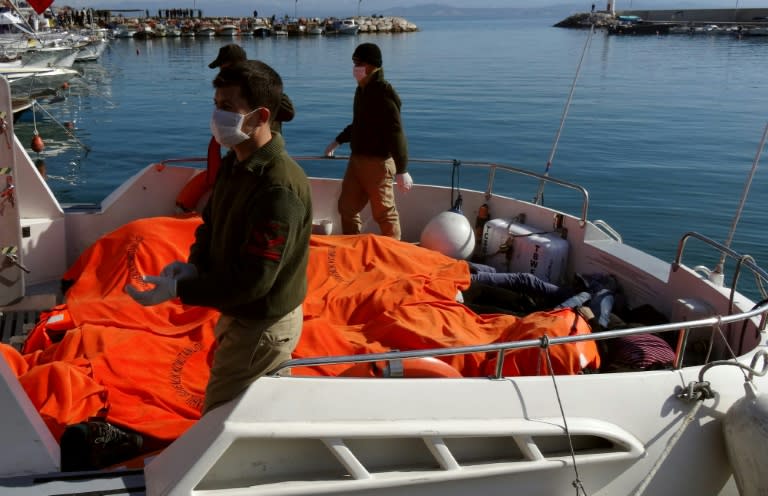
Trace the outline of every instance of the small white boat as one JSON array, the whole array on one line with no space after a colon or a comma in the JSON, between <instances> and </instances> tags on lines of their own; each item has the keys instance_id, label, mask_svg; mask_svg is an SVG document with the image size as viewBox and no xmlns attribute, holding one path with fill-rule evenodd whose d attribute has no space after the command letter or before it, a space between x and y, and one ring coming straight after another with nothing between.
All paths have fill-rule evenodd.
<instances>
[{"instance_id":1,"label":"small white boat","mask_svg":"<svg viewBox=\"0 0 768 496\"><path fill-rule=\"evenodd\" d=\"M377 342L400 339L411 346L387 345L377 353L308 356L281 364L291 375L273 374L256 380L244 394L198 420L163 450L103 471L61 473L61 448L18 379L27 361L0 358L0 432L5 448L0 455L0 492L25 495L70 494L222 495L373 494L446 495L573 494L574 486L591 495L659 494L734 495L738 493L721 432L724 415L743 398L745 381L767 390L768 303L729 286L749 273L765 285L768 274L748 257L698 233L683 233L673 264L627 245L605 221L588 219L590 196L576 184L509 166L469 161L413 160L411 169L418 178L419 166L465 168L488 174L486 190L461 189L462 209L445 210L455 193L453 186L421 184L396 197L403 230L403 243L379 236L368 208L363 213L365 236L315 236L313 276L330 293L306 303L305 335L331 305L357 316L363 301L350 285L360 280L378 294L432 283L412 257L435 256L438 278L422 299L390 301L354 325L344 320L338 343L356 327L379 328ZM117 292L101 299L83 300L87 308L102 304L106 310L127 303L121 287L142 272L139 258L155 254L148 243L172 240L153 232L163 220L194 226L195 217L177 215L176 202L202 168L190 159L147 165L97 205L69 207L58 202L6 122L10 147L0 147L8 185L2 193L0 232L6 262L0 266L0 317L13 342L23 342L31 315L59 303L72 304L61 291L61 277L81 255L119 252L118 272L107 269L105 257L88 270ZM444 248L464 250L479 241L485 261L557 281L581 280L589 297L621 295L623 323L604 329L583 310L560 309L558 318L519 339L508 333L489 341L482 332L458 346L457 337L480 322L505 322L514 328L518 317L476 313L457 299L457 287L466 298L471 277L465 262L433 252L436 239ZM206 370L206 350L199 342L164 346L172 356L164 373L148 374L143 368L161 349L147 344L161 324L157 319L117 331L122 340L139 331L145 351L121 348L121 353L141 353L134 364L114 376L143 406L124 410L140 433L142 411L171 403L198 407L200 390L191 390L192 370ZM337 207L341 179L311 178L313 216L324 233L339 234ZM527 181L541 192L544 185L574 196L571 213L502 194L507 183L519 185ZM106 235L142 222L150 228L142 237L134 234L94 252L89 249ZM371 245L357 268L341 265L342 244L360 241ZM701 244L729 273L706 269L686 251L687 243ZM10 114L10 87L0 77L0 111ZM403 311L433 309L428 319L402 321ZM120 426L116 392L104 418ZM603 274L614 283L593 289L585 276ZM444 327L434 324L448 310L465 317ZM597 346L637 345L614 357ZM175 393L153 402L152 387L170 387ZM78 323L70 322L64 336L87 336ZM94 364L75 378L91 384ZM47 317L40 321L43 330L63 320ZM162 419L163 430L179 419L169 414ZM330 160L322 157L296 157L300 163ZM58 396L49 404L80 406ZM644 349L635 338L647 339L658 348ZM101 382L111 369L98 362ZM526 356L533 372L519 373ZM106 437L89 448L111 443ZM98 395L94 409L105 405Z\"/></svg>"},{"instance_id":2,"label":"small white boat","mask_svg":"<svg viewBox=\"0 0 768 496\"><path fill-rule=\"evenodd\" d=\"M79 51L76 56L75 62L80 62L97 61L106 49L108 45L108 41L104 39L97 39L88 42L80 47Z\"/></svg>"},{"instance_id":3,"label":"small white boat","mask_svg":"<svg viewBox=\"0 0 768 496\"><path fill-rule=\"evenodd\" d=\"M0 70L0 74L6 78L14 92L23 95L31 95L41 92L55 91L61 88L64 84L69 82L81 73L73 69L58 67L33 67L23 66L16 68L4 68Z\"/></svg>"},{"instance_id":4,"label":"small white boat","mask_svg":"<svg viewBox=\"0 0 768 496\"><path fill-rule=\"evenodd\" d=\"M113 34L114 38L119 38L123 39L128 38L133 38L135 33L138 31L138 27L134 24L121 24L116 26Z\"/></svg>"},{"instance_id":5,"label":"small white boat","mask_svg":"<svg viewBox=\"0 0 768 496\"><path fill-rule=\"evenodd\" d=\"M345 18L347 19L336 20L332 25L332 29L331 33L335 34L352 35L356 35L359 30L359 25L355 19L351 18Z\"/></svg>"},{"instance_id":6,"label":"small white boat","mask_svg":"<svg viewBox=\"0 0 768 496\"><path fill-rule=\"evenodd\" d=\"M214 37L216 33L216 29L211 25L201 25L197 28L196 33L196 37Z\"/></svg>"},{"instance_id":7,"label":"small white boat","mask_svg":"<svg viewBox=\"0 0 768 496\"><path fill-rule=\"evenodd\" d=\"M215 32L216 36L225 37L233 37L238 35L239 31L238 27L233 24L222 24L217 28Z\"/></svg>"}]
</instances>

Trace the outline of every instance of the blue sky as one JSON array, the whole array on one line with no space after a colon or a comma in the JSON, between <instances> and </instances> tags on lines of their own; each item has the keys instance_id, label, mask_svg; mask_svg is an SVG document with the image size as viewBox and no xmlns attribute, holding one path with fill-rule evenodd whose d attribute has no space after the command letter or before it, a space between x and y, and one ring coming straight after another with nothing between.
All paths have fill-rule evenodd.
<instances>
[{"instance_id":1,"label":"blue sky","mask_svg":"<svg viewBox=\"0 0 768 496\"><path fill-rule=\"evenodd\" d=\"M428 4L462 8L527 8L557 5L574 12L589 11L592 0L577 1L563 0L298 0L55 0L54 6L70 5L75 7L112 8L148 8L152 14L160 8L195 8L203 10L204 15L224 16L222 15L245 16L258 9L260 15L293 15L295 11L300 16L329 15L345 16L357 14L359 8L361 15L369 15L400 7L411 7ZM615 0L616 9L693 8L733 8L737 5L741 8L766 6L766 0ZM601 0L597 4L602 7L606 0Z\"/></svg>"}]
</instances>

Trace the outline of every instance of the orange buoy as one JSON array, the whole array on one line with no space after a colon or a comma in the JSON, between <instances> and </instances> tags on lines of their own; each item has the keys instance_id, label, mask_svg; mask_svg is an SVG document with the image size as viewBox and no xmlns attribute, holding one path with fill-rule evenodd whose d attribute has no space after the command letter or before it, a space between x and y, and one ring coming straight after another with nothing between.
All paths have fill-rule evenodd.
<instances>
[{"instance_id":1,"label":"orange buoy","mask_svg":"<svg viewBox=\"0 0 768 496\"><path fill-rule=\"evenodd\" d=\"M43 139L41 138L39 134L35 134L32 139L31 144L31 148L34 152L39 153L43 151L45 147L45 145Z\"/></svg>"},{"instance_id":2,"label":"orange buoy","mask_svg":"<svg viewBox=\"0 0 768 496\"><path fill-rule=\"evenodd\" d=\"M61 86L63 90L64 88L65 90L69 88L69 84L68 82L64 82L64 84L63 82Z\"/></svg>"},{"instance_id":3,"label":"orange buoy","mask_svg":"<svg viewBox=\"0 0 768 496\"><path fill-rule=\"evenodd\" d=\"M403 371L403 377L408 378L458 378L463 377L461 373L446 362L434 357L419 357L421 358L405 359L402 361ZM340 376L349 377L386 377L388 368L385 362L361 362L353 365L341 373Z\"/></svg>"}]
</instances>

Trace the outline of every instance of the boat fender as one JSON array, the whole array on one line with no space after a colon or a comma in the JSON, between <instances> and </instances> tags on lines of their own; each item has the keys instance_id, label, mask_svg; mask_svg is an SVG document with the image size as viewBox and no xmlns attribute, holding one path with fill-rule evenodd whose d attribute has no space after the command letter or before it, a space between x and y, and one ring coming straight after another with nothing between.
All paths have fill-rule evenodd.
<instances>
[{"instance_id":1,"label":"boat fender","mask_svg":"<svg viewBox=\"0 0 768 496\"><path fill-rule=\"evenodd\" d=\"M40 136L39 134L34 134L34 135L31 141L31 148L34 152L39 153L43 151L45 147L44 141L43 140Z\"/></svg>"},{"instance_id":2,"label":"boat fender","mask_svg":"<svg viewBox=\"0 0 768 496\"><path fill-rule=\"evenodd\" d=\"M736 401L728 410L723 420L723 431L726 443L727 454L731 464L739 494L743 496L756 496L768 494L768 479L765 475L764 469L768 463L768 396L757 392L752 382L745 382L745 396Z\"/></svg>"},{"instance_id":3,"label":"boat fender","mask_svg":"<svg viewBox=\"0 0 768 496\"><path fill-rule=\"evenodd\" d=\"M409 378L459 378L464 377L456 369L447 363L435 357L420 357L422 358L405 359L398 363L402 364L402 377ZM350 377L396 377L390 372L391 368L384 362L364 362L355 364L342 372L339 376Z\"/></svg>"},{"instance_id":4,"label":"boat fender","mask_svg":"<svg viewBox=\"0 0 768 496\"><path fill-rule=\"evenodd\" d=\"M420 246L439 252L446 256L461 260L469 258L475 249L475 234L467 218L462 214L452 209L441 213L431 219L422 231L420 239Z\"/></svg>"}]
</instances>

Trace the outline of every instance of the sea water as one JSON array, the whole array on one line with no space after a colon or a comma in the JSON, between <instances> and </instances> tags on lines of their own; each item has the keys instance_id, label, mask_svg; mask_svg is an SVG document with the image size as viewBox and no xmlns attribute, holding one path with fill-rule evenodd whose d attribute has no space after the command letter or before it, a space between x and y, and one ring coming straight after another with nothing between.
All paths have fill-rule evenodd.
<instances>
[{"instance_id":1,"label":"sea water","mask_svg":"<svg viewBox=\"0 0 768 496\"><path fill-rule=\"evenodd\" d=\"M671 262L682 234L693 229L724 243L733 221L768 118L767 63L768 38L696 35L626 36L551 27L559 18L415 18L420 31L406 34L361 34L357 36L235 38L251 56L269 63L280 73L297 114L283 129L289 151L295 155L319 155L351 119L354 84L351 55L358 42L375 42L382 48L385 74L403 99L402 116L412 157L500 162L580 184L590 191L589 217L606 220L627 242ZM166 38L145 41L126 39L113 40L99 62L79 64L82 75L66 92L67 101L55 103L40 99L42 110L17 122L17 135L28 147L35 128L47 142L41 157L46 161L49 185L61 202L97 202L145 165L168 158L205 156L209 133L214 71L206 66L229 39ZM758 165L731 247L766 262L763 217L768 201L768 169ZM415 163L409 169L416 181L450 184L450 168L434 168ZM342 177L345 163L339 160L308 165L308 175ZM562 200L560 190L547 185L545 203ZM465 173L463 187L484 188Z\"/></svg>"}]
</instances>

